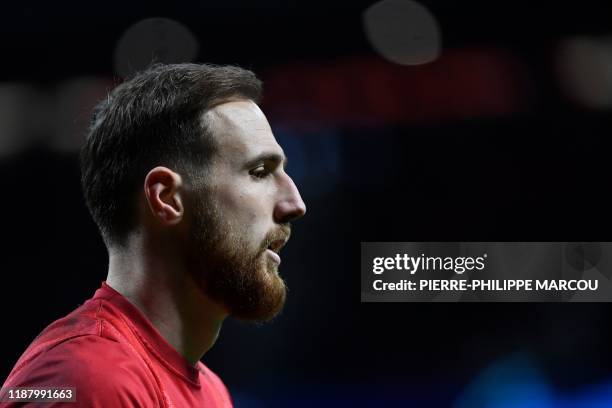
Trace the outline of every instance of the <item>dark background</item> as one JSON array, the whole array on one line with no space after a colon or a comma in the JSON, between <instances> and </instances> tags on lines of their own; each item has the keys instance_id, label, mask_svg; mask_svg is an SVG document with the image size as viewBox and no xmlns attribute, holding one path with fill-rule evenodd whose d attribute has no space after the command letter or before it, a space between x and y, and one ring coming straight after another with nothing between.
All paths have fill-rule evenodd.
<instances>
[{"instance_id":1,"label":"dark background","mask_svg":"<svg viewBox=\"0 0 612 408\"><path fill-rule=\"evenodd\" d=\"M93 294L107 272L107 254L81 197L76 153L92 104L121 79L121 55L116 51L126 30L146 18L159 17L175 20L190 31L198 46L193 61L240 65L254 70L265 82L263 107L280 142L290 158L289 168L308 206L308 216L295 223L293 239L283 251L283 273L290 289L287 307L275 323L259 327L228 320L215 347L203 360L224 379L238 406L308 406L315 405L496 407L508 402L523 406L605 406L612 401L612 313L608 304L360 304L359 254L361 241L607 241L612 230L608 139L612 123L612 6L603 2L425 1L441 32L441 55L425 65L401 66L379 56L364 31L363 12L374 2L333 3L288 1L177 2L163 6L111 0L103 3L39 4L28 2L4 4L0 19L0 155L2 246L0 261L3 347L0 356L0 378L4 379L25 347L50 322L67 313ZM158 41L158 59L185 59L171 34L155 32L134 47L134 55Z\"/></svg>"}]
</instances>

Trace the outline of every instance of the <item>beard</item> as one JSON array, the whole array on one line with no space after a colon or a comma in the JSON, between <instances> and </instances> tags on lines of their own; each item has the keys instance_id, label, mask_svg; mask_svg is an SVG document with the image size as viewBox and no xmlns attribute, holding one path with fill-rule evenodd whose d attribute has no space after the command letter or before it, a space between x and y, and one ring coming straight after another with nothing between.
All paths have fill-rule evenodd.
<instances>
[{"instance_id":1,"label":"beard","mask_svg":"<svg viewBox=\"0 0 612 408\"><path fill-rule=\"evenodd\" d=\"M276 229L268 232L258 247L254 249L248 240L249 232L247 228L239 229L230 223L229 217L223 217L215 204L206 199L195 204L196 212L190 227L190 239L187 259L189 263L188 268L203 292L214 301L224 306L231 316L243 320L259 322L268 322L279 314L285 303L287 289L284 281L278 274L278 266L265 251L274 240L289 238L290 232L289 224L281 225Z\"/></svg>"}]
</instances>

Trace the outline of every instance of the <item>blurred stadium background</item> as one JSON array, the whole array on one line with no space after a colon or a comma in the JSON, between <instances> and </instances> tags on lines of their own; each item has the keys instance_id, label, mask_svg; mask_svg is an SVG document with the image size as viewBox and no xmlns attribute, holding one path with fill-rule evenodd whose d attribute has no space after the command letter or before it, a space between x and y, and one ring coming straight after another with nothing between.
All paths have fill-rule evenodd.
<instances>
[{"instance_id":1,"label":"blurred stadium background","mask_svg":"<svg viewBox=\"0 0 612 408\"><path fill-rule=\"evenodd\" d=\"M76 154L93 105L120 79L154 59L164 62L193 61L240 65L254 70L265 82L264 109L290 159L289 168L308 206L308 216L296 223L294 238L284 251L283 270L291 292L285 312L274 324L258 327L228 320L214 349L203 359L225 379L238 407L298 406L533 407L612 407L612 312L608 304L359 304L359 259L360 241L607 241L612 233L608 139L612 123L612 7L609 2L431 1L390 0L337 3L294 1L167 2L164 6L111 0L101 3L9 2L0 15L0 175L3 186L1 256L3 325L0 376L2 382L25 347L42 328L90 296L106 275L106 252L81 198Z\"/></svg>"}]
</instances>

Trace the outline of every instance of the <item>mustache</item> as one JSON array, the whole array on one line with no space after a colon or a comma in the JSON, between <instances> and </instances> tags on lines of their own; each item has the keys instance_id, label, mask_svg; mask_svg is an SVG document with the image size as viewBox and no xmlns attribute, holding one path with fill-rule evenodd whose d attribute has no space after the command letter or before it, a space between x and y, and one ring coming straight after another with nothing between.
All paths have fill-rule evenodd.
<instances>
[{"instance_id":1,"label":"mustache","mask_svg":"<svg viewBox=\"0 0 612 408\"><path fill-rule=\"evenodd\" d=\"M263 242L262 241L261 251L265 251L273 242L281 240L287 242L291 235L291 223L287 223L279 226L279 227L272 230L267 234Z\"/></svg>"}]
</instances>

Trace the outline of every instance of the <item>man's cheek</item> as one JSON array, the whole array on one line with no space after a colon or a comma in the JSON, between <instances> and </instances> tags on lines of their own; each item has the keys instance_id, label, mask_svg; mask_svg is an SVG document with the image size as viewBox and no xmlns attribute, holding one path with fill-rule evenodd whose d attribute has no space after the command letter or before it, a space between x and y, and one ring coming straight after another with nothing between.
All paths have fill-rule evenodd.
<instances>
[{"instance_id":1,"label":"man's cheek","mask_svg":"<svg viewBox=\"0 0 612 408\"><path fill-rule=\"evenodd\" d=\"M231 212L235 212L244 207L247 200L251 199L247 191L237 186L238 183L232 183L229 176L221 176L223 180L228 181L215 185L210 192L220 207Z\"/></svg>"}]
</instances>

